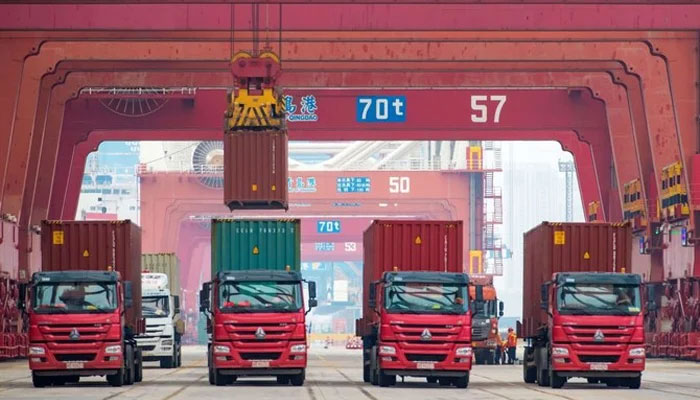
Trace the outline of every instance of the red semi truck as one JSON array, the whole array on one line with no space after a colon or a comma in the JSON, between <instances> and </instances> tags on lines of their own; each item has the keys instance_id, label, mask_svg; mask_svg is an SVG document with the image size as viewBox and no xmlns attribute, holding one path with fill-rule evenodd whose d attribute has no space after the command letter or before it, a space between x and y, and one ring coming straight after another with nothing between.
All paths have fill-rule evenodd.
<instances>
[{"instance_id":1,"label":"red semi truck","mask_svg":"<svg viewBox=\"0 0 700 400\"><path fill-rule=\"evenodd\" d=\"M468 386L472 360L471 333L471 313L469 308L468 277L463 271L462 221L406 221L376 220L364 233L364 282L363 317L356 321L356 332L363 340L363 377L365 382L386 386L395 384L397 376L410 376L425 377L432 383L439 381L441 385L453 385L464 388Z\"/></svg>"},{"instance_id":2,"label":"red semi truck","mask_svg":"<svg viewBox=\"0 0 700 400\"><path fill-rule=\"evenodd\" d=\"M604 383L610 386L640 387L642 372L645 366L644 321L645 311L642 299L641 278L636 274L630 274L632 243L631 227L626 224L594 223L545 223L524 234L523 321L520 334L527 340L524 354L523 373L525 382L560 388L572 377L587 378L590 383Z\"/></svg>"},{"instance_id":3,"label":"red semi truck","mask_svg":"<svg viewBox=\"0 0 700 400\"><path fill-rule=\"evenodd\" d=\"M135 336L144 332L145 325L141 315L141 228L127 221L44 221L41 228L42 250L42 271L34 274L28 287L24 286L22 299L29 297L29 306L20 305L29 313L29 365L35 387L78 382L81 376L105 376L112 387L142 381L142 368L141 355L136 346Z\"/></svg>"}]
</instances>

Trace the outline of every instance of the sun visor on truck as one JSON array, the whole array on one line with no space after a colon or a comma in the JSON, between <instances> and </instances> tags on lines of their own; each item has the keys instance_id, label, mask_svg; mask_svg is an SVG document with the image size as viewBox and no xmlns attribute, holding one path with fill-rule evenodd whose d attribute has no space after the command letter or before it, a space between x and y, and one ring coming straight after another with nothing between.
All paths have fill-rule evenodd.
<instances>
[{"instance_id":1,"label":"sun visor on truck","mask_svg":"<svg viewBox=\"0 0 700 400\"><path fill-rule=\"evenodd\" d=\"M37 272L33 274L33 284L48 282L103 282L114 283L119 280L119 276L118 272L112 271L74 271Z\"/></svg>"},{"instance_id":2,"label":"sun visor on truck","mask_svg":"<svg viewBox=\"0 0 700 400\"><path fill-rule=\"evenodd\" d=\"M302 279L301 273L294 271L276 271L272 270L268 271L260 270L244 270L240 271L231 271L219 272L216 278L220 281L264 281L287 282L300 282Z\"/></svg>"},{"instance_id":3,"label":"sun visor on truck","mask_svg":"<svg viewBox=\"0 0 700 400\"><path fill-rule=\"evenodd\" d=\"M583 284L606 284L629 285L640 285L642 281L640 275L636 274L603 273L602 273L558 273L557 283L558 285L582 283Z\"/></svg>"},{"instance_id":4,"label":"sun visor on truck","mask_svg":"<svg viewBox=\"0 0 700 400\"><path fill-rule=\"evenodd\" d=\"M413 283L427 283L450 284L469 284L469 279L467 275L459 273L442 273L430 272L408 271L406 272L385 272L384 277L384 281L387 283L391 283L395 282L400 283L406 282Z\"/></svg>"}]
</instances>

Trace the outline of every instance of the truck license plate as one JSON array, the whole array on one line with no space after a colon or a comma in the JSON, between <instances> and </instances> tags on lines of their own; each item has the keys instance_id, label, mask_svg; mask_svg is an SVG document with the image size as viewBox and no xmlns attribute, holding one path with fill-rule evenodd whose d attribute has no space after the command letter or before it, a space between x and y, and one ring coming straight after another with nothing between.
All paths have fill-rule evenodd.
<instances>
[{"instance_id":1,"label":"truck license plate","mask_svg":"<svg viewBox=\"0 0 700 400\"><path fill-rule=\"evenodd\" d=\"M608 364L606 363L591 363L590 366L590 370L603 371L608 370Z\"/></svg>"},{"instance_id":2,"label":"truck license plate","mask_svg":"<svg viewBox=\"0 0 700 400\"><path fill-rule=\"evenodd\" d=\"M72 361L70 362L66 362L66 369L83 369L84 367L84 362L80 362Z\"/></svg>"},{"instance_id":3,"label":"truck license plate","mask_svg":"<svg viewBox=\"0 0 700 400\"><path fill-rule=\"evenodd\" d=\"M252 367L255 368L266 368L270 366L270 361L268 360L261 360L259 361L253 361L252 363Z\"/></svg>"},{"instance_id":4,"label":"truck license plate","mask_svg":"<svg viewBox=\"0 0 700 400\"><path fill-rule=\"evenodd\" d=\"M417 369L426 369L433 370L434 368L434 363L432 362L417 362Z\"/></svg>"}]
</instances>

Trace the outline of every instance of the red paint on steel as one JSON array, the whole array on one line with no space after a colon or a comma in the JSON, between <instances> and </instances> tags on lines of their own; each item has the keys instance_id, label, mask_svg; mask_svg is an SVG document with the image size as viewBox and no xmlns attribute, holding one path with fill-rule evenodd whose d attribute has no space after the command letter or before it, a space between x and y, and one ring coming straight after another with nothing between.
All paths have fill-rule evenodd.
<instances>
[{"instance_id":1,"label":"red paint on steel","mask_svg":"<svg viewBox=\"0 0 700 400\"><path fill-rule=\"evenodd\" d=\"M264 132L249 132L229 133L224 135L223 173L224 177L224 202L231 210L251 208L280 209L288 209L287 175L288 171L288 137L286 133L277 131L266 131Z\"/></svg>"},{"instance_id":2,"label":"red paint on steel","mask_svg":"<svg viewBox=\"0 0 700 400\"><path fill-rule=\"evenodd\" d=\"M540 308L541 286L552 279L553 274L559 272L622 272L631 273L632 231L629 224L586 223L549 223L545 222L524 234L523 257L523 337L536 337L539 327L547 323L547 313Z\"/></svg>"},{"instance_id":3,"label":"red paint on steel","mask_svg":"<svg viewBox=\"0 0 700 400\"><path fill-rule=\"evenodd\" d=\"M42 271L62 271L81 270L104 271L114 270L120 273L122 281L132 281L134 306L126 310L126 322L137 333L138 322L141 318L141 232L139 226L127 221L46 221L42 223L41 241L42 249Z\"/></svg>"},{"instance_id":4,"label":"red paint on steel","mask_svg":"<svg viewBox=\"0 0 700 400\"><path fill-rule=\"evenodd\" d=\"M665 30L700 29L700 7L689 0L678 4L658 3L642 4L586 4L531 4L521 1L510 4L469 4L456 0L441 1L435 4L420 0L400 2L418 4L377 4L370 0L362 0L353 2L371 4L349 4L342 0L314 0L299 4L283 4L283 30L329 30L342 28L350 30L458 30L467 28L474 30ZM0 5L0 24L8 29L131 30L229 30L231 10L228 4L210 4L194 7L183 4L127 4L141 1L113 2L120 5L87 4L83 1L63 0L66 5ZM236 29L247 30L251 28L250 5L238 4L234 12ZM279 31L278 13L276 5L267 19L273 32ZM191 3L225 3L228 1L192 0ZM277 0L270 3L299 3L298 0ZM149 0L148 3L166 3L168 0Z\"/></svg>"},{"instance_id":5,"label":"red paint on steel","mask_svg":"<svg viewBox=\"0 0 700 400\"><path fill-rule=\"evenodd\" d=\"M373 282L380 280L385 272L390 272L396 268L400 271L423 271L464 273L464 242L462 221L420 221L376 220L370 226L363 235L363 306L363 316L358 322L358 327L365 327L365 332L371 324L376 324L379 316L369 307L369 288Z\"/></svg>"}]
</instances>

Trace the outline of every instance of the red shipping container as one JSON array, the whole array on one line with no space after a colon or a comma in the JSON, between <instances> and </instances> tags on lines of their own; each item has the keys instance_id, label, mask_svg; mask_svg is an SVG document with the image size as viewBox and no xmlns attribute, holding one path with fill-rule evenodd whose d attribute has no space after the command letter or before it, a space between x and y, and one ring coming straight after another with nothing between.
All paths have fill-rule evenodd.
<instances>
[{"instance_id":1,"label":"red shipping container","mask_svg":"<svg viewBox=\"0 0 700 400\"><path fill-rule=\"evenodd\" d=\"M107 271L111 270L120 272L122 281L132 281L133 305L126 313L126 324L132 328L135 332L139 332L142 324L141 308L141 231L139 227L128 220L120 221L43 221L41 232L42 256L42 272L82 270Z\"/></svg>"},{"instance_id":2,"label":"red shipping container","mask_svg":"<svg viewBox=\"0 0 700 400\"><path fill-rule=\"evenodd\" d=\"M364 233L363 240L364 264L363 269L363 318L358 321L358 332L364 331L360 326L367 327L376 315L369 307L369 289L371 282L380 280L384 272L393 271L395 267L400 271L426 271L460 273L464 272L463 259L463 221L421 221L399 220L375 220Z\"/></svg>"},{"instance_id":3,"label":"red shipping container","mask_svg":"<svg viewBox=\"0 0 700 400\"><path fill-rule=\"evenodd\" d=\"M224 134L224 200L229 209L288 209L288 137L286 132L272 131L261 132L243 132Z\"/></svg>"},{"instance_id":4,"label":"red shipping container","mask_svg":"<svg viewBox=\"0 0 700 400\"><path fill-rule=\"evenodd\" d=\"M536 337L537 327L547 324L547 313L540 308L541 286L552 279L553 273L564 272L604 272L631 273L632 243L632 230L630 224L608 223L551 223L545 222L524 234L523 307L523 337Z\"/></svg>"}]
</instances>

